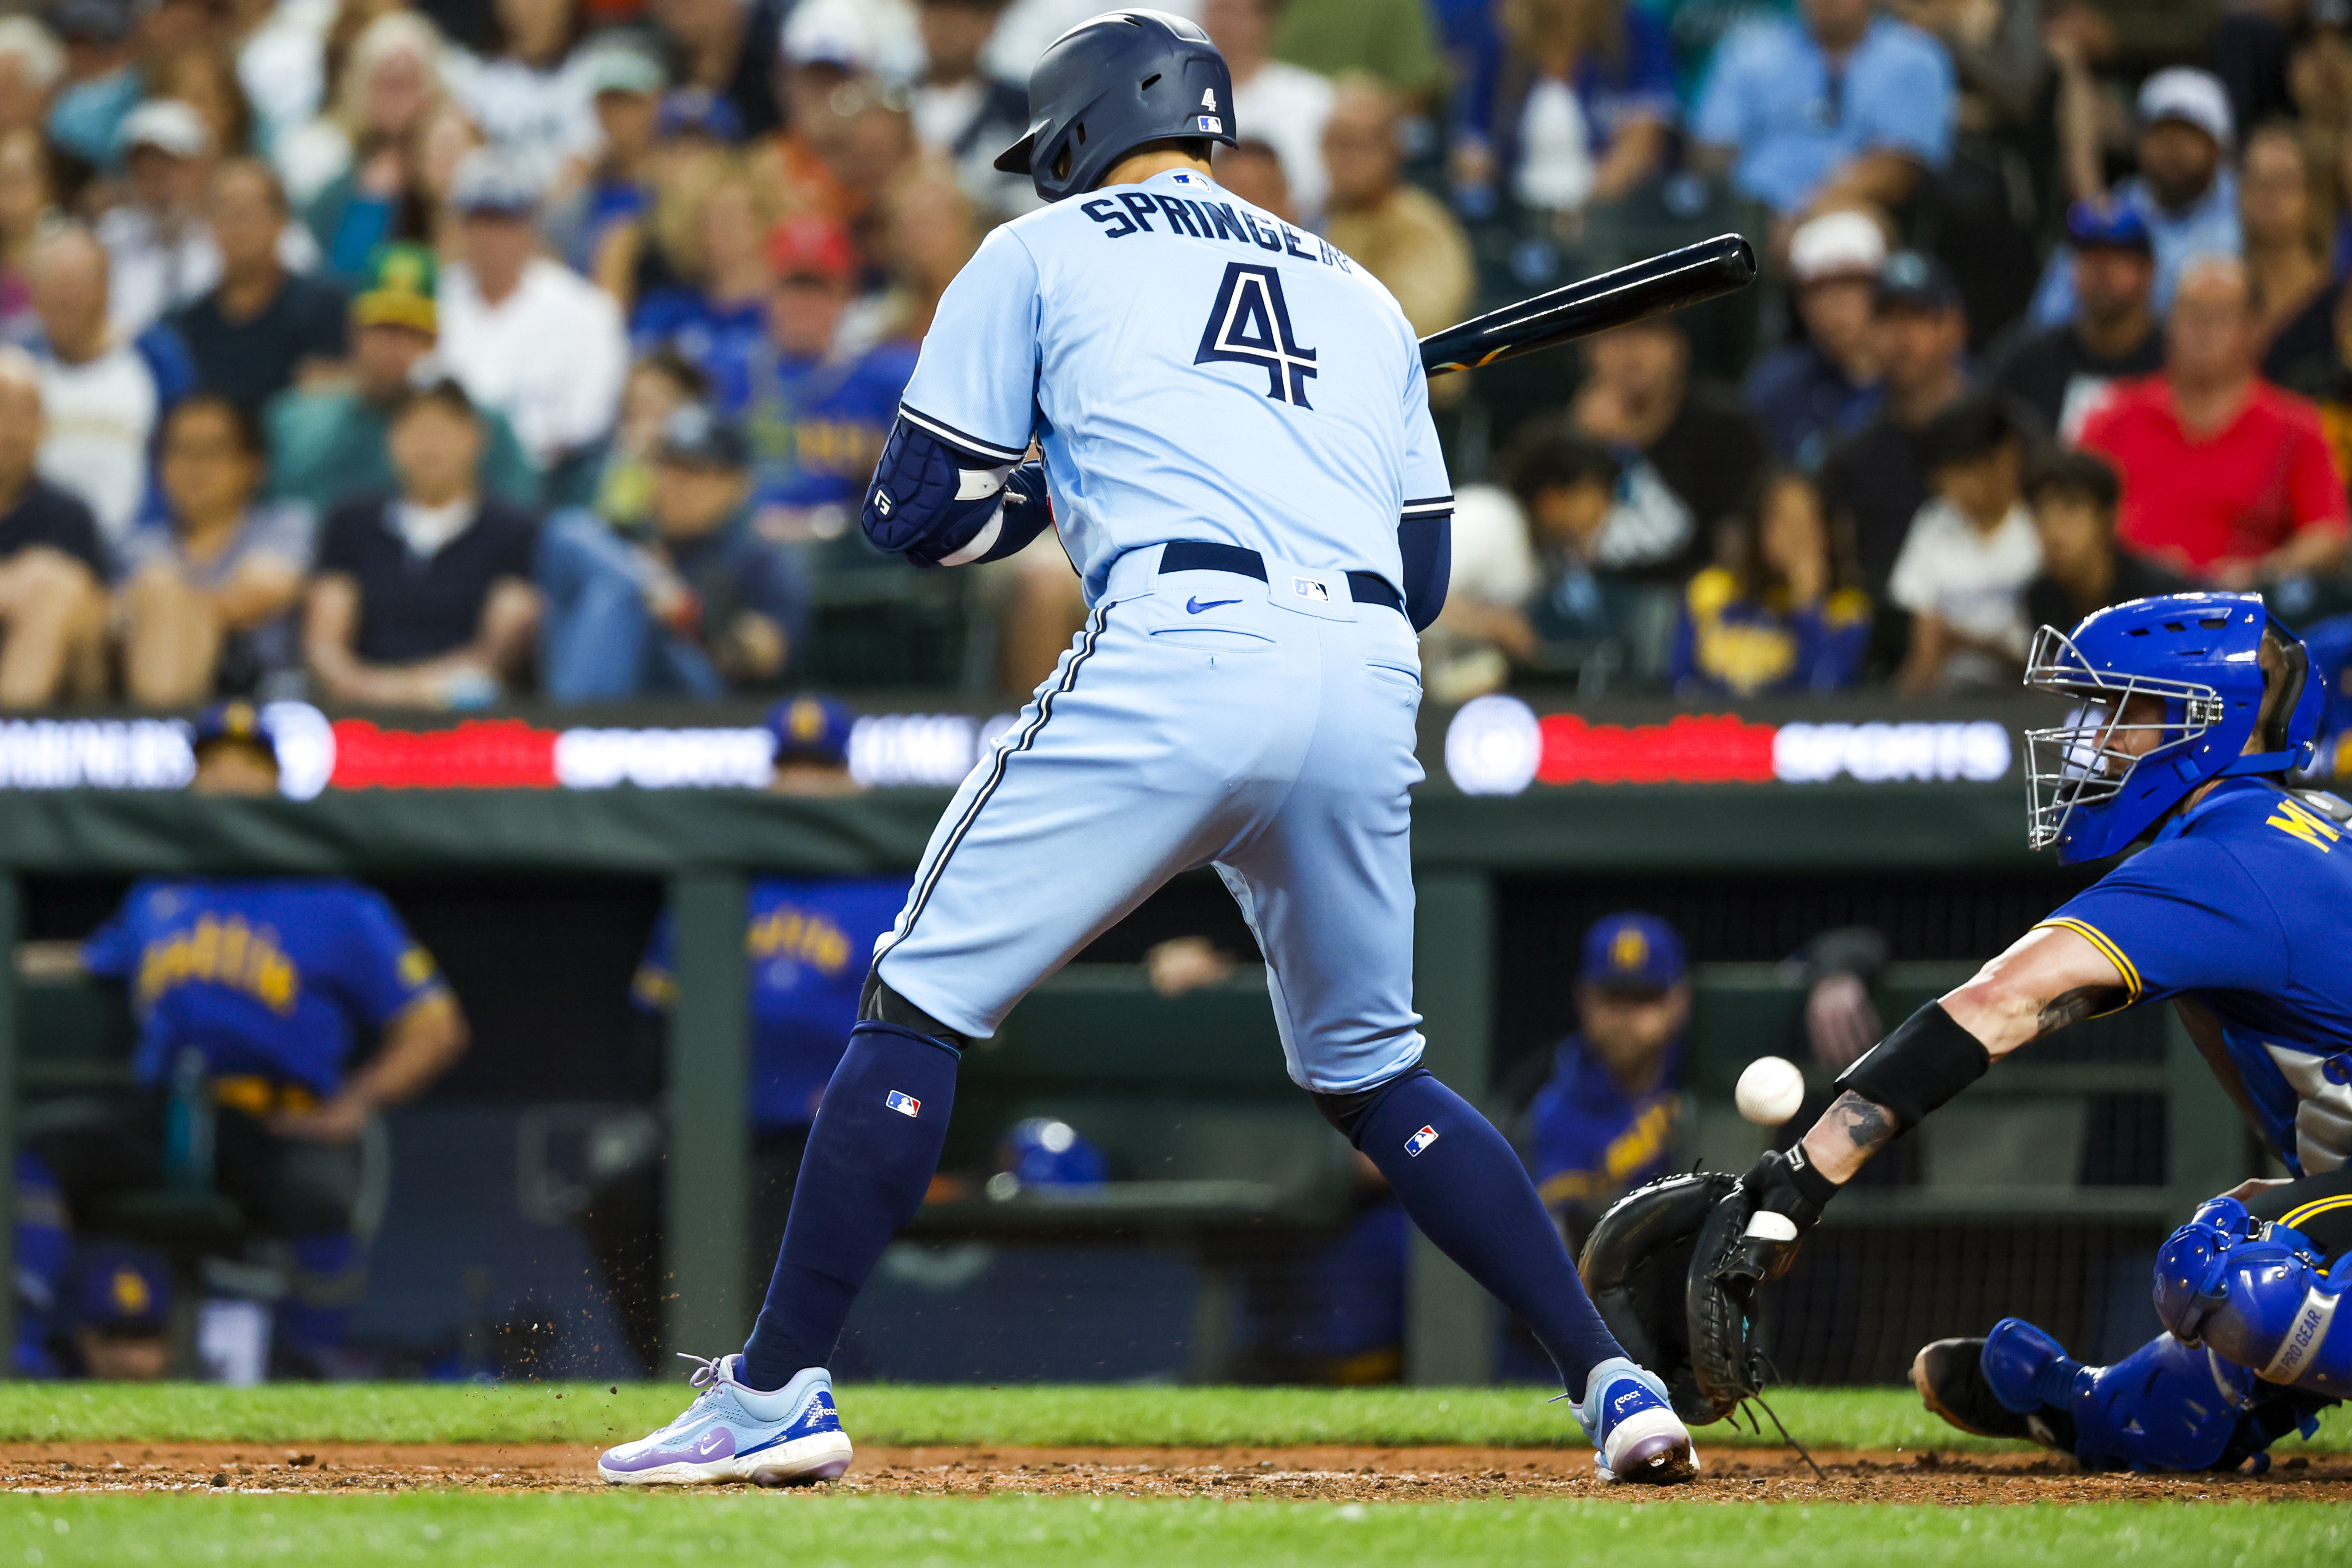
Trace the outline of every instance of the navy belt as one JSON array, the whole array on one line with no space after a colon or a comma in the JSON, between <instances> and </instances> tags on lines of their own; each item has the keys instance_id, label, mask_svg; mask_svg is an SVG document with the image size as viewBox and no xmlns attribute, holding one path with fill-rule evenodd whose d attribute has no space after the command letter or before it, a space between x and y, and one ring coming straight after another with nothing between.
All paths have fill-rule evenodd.
<instances>
[{"instance_id":1,"label":"navy belt","mask_svg":"<svg viewBox=\"0 0 2352 1568\"><path fill-rule=\"evenodd\" d=\"M1161 574L1195 570L1216 571L1268 581L1268 574L1260 552L1246 548L1212 542L1179 541L1164 544L1159 568ZM1403 598L1386 580L1372 573L1349 569L1346 574L1352 599L1359 603L1382 605L1402 614L1404 609Z\"/></svg>"}]
</instances>

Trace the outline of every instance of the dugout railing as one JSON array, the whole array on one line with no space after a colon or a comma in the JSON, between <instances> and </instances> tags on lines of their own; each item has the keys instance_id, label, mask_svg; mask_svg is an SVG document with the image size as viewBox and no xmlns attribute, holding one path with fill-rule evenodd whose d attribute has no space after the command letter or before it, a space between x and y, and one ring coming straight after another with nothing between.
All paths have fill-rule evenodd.
<instances>
[{"instance_id":1,"label":"dugout railing","mask_svg":"<svg viewBox=\"0 0 2352 1568\"><path fill-rule=\"evenodd\" d=\"M744 908L751 875L866 875L911 868L945 797L935 790L884 791L848 800L797 800L737 791L331 791L310 802L210 799L163 792L0 793L0 952L16 945L26 877L195 874L480 875L560 872L664 879L677 919L679 993L666 1047L672 1115L667 1268L676 1292L675 1342L731 1343L747 1325ZM1549 876L1810 877L1864 870L1933 878L2030 868L2013 784L1824 785L1571 788L1486 800L1433 789L1416 807L1418 994L1434 1071L1466 1089L1488 1083L1496 1022L1500 880ZM1184 1047L1182 1014L1150 1013L1133 973L1073 976L1045 990L1008 1025L1003 1053L976 1052L970 1075L974 1106L1071 1092L1129 1097L1142 1123L1174 1079L1191 1105L1218 1102L1224 1131L1205 1139L1177 1188L1112 1194L1127 1226L1200 1237L1267 1220L1312 1224L1323 1174L1284 1155L1221 1177L1215 1145L1251 1152L1254 1139L1230 1118L1265 1115L1264 1145L1314 1132L1271 1057L1243 1083L1211 1069L1247 1028L1247 997L1204 998L1219 1046L1163 1072L1145 1064ZM1952 1179L1851 1194L1832 1215L1841 1227L1994 1225L2063 1214L2153 1226L2245 1174L2245 1142L2236 1116L2186 1038L2154 1013L2003 1068L1975 1096L1989 1109L2136 1093L2163 1100L2162 1183L2104 1188L2044 1180L1984 1180L1983 1162L1944 1162ZM1793 1051L1801 994L1784 970L1718 965L1705 972L1692 1084L1702 1150L1725 1163L1761 1136L1725 1120L1729 1078L1753 1054ZM1424 1384L1483 1382L1494 1370L1489 1303L1465 1277L1417 1241L1409 1306L1408 1377ZM1122 1216L1071 1209L1055 1216L968 1195L924 1215L925 1234L996 1234L1057 1226L1117 1230ZM59 1071L58 1050L22 1051L15 968L0 965L0 1144L13 1149L20 1054ZM1056 1077L1090 1018L1118 1017L1131 995L1138 1024L1096 1044L1084 1083ZM1958 972L1896 965L1880 989L1889 1013L1933 993Z\"/></svg>"}]
</instances>

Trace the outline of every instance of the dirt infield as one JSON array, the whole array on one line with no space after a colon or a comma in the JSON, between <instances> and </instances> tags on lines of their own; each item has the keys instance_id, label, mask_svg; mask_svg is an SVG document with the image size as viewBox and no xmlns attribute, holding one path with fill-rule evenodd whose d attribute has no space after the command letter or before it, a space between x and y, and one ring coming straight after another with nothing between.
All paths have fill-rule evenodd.
<instances>
[{"instance_id":1,"label":"dirt infield","mask_svg":"<svg viewBox=\"0 0 2352 1568\"><path fill-rule=\"evenodd\" d=\"M2142 1500L2352 1501L2352 1456L2287 1457L2263 1477L2086 1475L2068 1462L2045 1455L1824 1452L1816 1456L1829 1477L1821 1481L1791 1453L1748 1448L1707 1450L1702 1446L1703 1475L1696 1485L1662 1490L1598 1484L1588 1452L1459 1447L1077 1448L861 1447L851 1473L823 1491L865 1495L987 1496L991 1493L1332 1501L1422 1501L1516 1498L1598 1498L1624 1500L1861 1502L1971 1504ZM592 1448L566 1446L209 1446L131 1443L0 1444L0 1489L17 1491L230 1490L244 1492L383 1492L434 1489L497 1491L598 1489Z\"/></svg>"}]
</instances>

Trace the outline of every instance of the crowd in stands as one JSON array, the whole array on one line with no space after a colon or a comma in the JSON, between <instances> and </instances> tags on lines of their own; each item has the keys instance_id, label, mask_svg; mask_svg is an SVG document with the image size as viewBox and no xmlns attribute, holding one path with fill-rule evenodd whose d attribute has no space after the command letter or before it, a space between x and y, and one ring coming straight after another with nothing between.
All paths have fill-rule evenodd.
<instances>
[{"instance_id":1,"label":"crowd in stands","mask_svg":"<svg viewBox=\"0 0 2352 1568\"><path fill-rule=\"evenodd\" d=\"M1084 605L1054 539L971 574L929 574L869 548L854 517L933 309L986 231L1037 201L991 159L1025 128L1027 68L1094 0L0 0L0 707L190 707L231 695L415 709L761 695L814 681L1026 690L1070 639ZM1458 492L1452 604L1427 637L1427 686L1442 700L1544 681L1738 697L1885 685L1923 694L2013 685L2035 626L2175 584L2263 588L2298 623L2352 607L2346 567L2352 394L2352 11L2326 0L2250 0L2220 8L2056 0L1169 0L1208 29L1233 66L1240 146L1218 153L1220 181L1358 259L1425 332L1599 266L1729 226L1756 241L1766 282L1734 306L1633 325L1567 352L1432 386Z\"/></svg>"}]
</instances>

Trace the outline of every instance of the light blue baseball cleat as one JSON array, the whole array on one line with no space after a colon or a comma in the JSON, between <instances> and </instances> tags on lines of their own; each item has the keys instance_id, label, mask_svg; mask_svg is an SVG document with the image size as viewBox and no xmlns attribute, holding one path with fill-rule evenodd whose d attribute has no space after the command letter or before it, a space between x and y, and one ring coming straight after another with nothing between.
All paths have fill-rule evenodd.
<instances>
[{"instance_id":1,"label":"light blue baseball cleat","mask_svg":"<svg viewBox=\"0 0 2352 1568\"><path fill-rule=\"evenodd\" d=\"M827 1370L814 1367L801 1372L781 1391L762 1393L739 1381L740 1356L730 1355L713 1361L687 1355L698 1363L688 1383L701 1391L682 1415L649 1436L612 1448L599 1457L598 1472L605 1481L619 1485L686 1485L746 1481L763 1486L800 1485L835 1479L849 1467L854 1450L838 1420Z\"/></svg>"},{"instance_id":2,"label":"light blue baseball cleat","mask_svg":"<svg viewBox=\"0 0 2352 1568\"><path fill-rule=\"evenodd\" d=\"M1700 1467L1689 1432L1674 1411L1664 1384L1654 1375L1622 1356L1601 1363L1592 1370L1579 1416L1597 1449L1596 1473L1602 1481L1672 1485L1693 1479Z\"/></svg>"}]
</instances>

